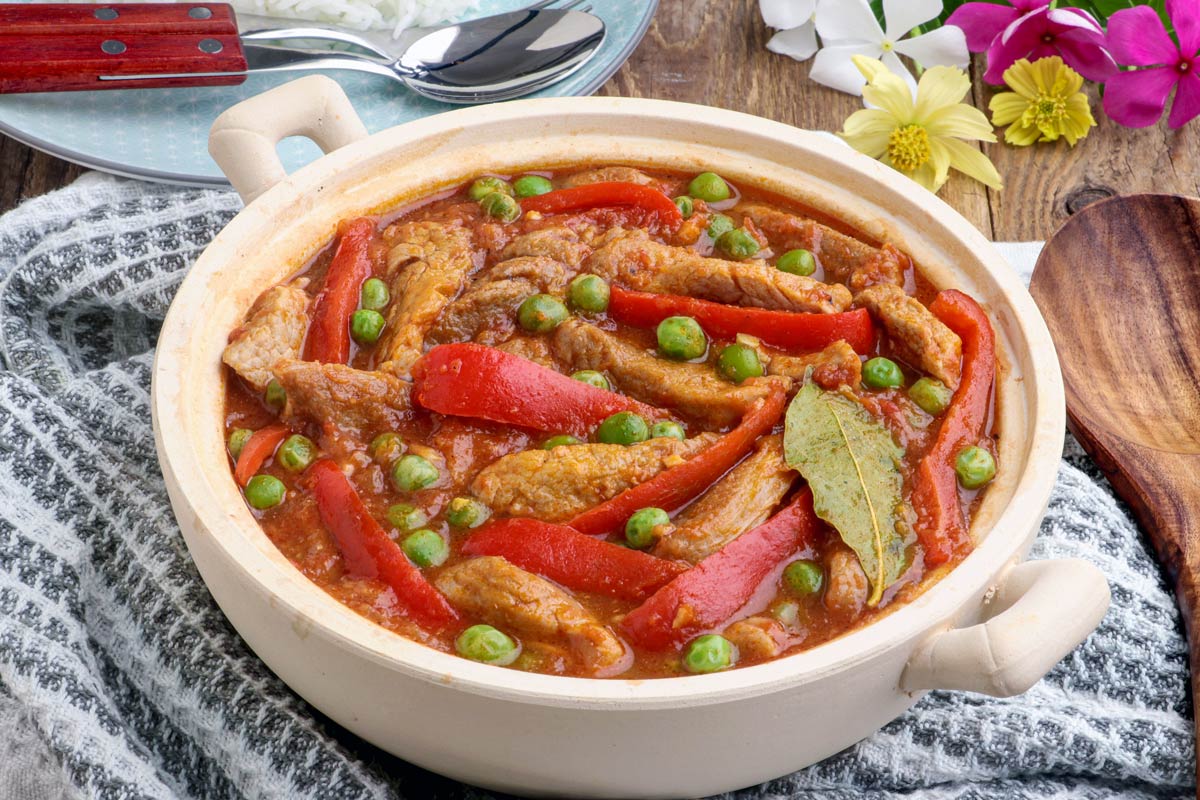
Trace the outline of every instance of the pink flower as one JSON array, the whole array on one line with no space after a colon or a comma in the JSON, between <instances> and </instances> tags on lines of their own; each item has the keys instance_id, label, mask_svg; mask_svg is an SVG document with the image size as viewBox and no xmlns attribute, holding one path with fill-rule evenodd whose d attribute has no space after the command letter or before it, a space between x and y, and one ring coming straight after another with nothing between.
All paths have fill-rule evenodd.
<instances>
[{"instance_id":1,"label":"pink flower","mask_svg":"<svg viewBox=\"0 0 1200 800\"><path fill-rule=\"evenodd\" d=\"M1089 80L1103 82L1118 72L1118 67L1107 49L1104 31L1090 14L1077 8L1054 8L1044 7L1029 12L1010 24L993 42L988 49L988 68L984 80L996 85L1003 84L1003 73L1018 60L1024 58L1033 62L1045 57L1060 56L1064 62Z\"/></svg>"},{"instance_id":2,"label":"pink flower","mask_svg":"<svg viewBox=\"0 0 1200 800\"><path fill-rule=\"evenodd\" d=\"M1010 0L1011 5L1001 5L985 2L969 2L956 9L947 20L946 24L956 26L962 29L966 35L969 50L976 53L986 51L1008 26L1029 12L1049 5L1050 0Z\"/></svg>"},{"instance_id":3,"label":"pink flower","mask_svg":"<svg viewBox=\"0 0 1200 800\"><path fill-rule=\"evenodd\" d=\"M1165 9L1173 24L1179 44L1170 37L1157 13L1149 7L1141 6L1116 12L1109 18L1109 44L1120 64L1149 68L1119 73L1108 81L1103 102L1106 113L1117 122L1128 127L1145 127L1155 124L1162 114L1172 89L1177 88L1169 119L1170 128L1179 128L1200 114L1200 0L1166 0Z\"/></svg>"}]
</instances>

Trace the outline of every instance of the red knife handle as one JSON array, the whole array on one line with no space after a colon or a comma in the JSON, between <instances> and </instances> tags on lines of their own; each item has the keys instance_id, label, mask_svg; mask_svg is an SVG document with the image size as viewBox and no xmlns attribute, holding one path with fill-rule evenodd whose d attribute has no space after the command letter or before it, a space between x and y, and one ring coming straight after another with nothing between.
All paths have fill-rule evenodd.
<instances>
[{"instance_id":1,"label":"red knife handle","mask_svg":"<svg viewBox=\"0 0 1200 800\"><path fill-rule=\"evenodd\" d=\"M0 4L0 93L118 89L242 84L246 77L246 64L233 11L226 3L124 3L109 5L75 4Z\"/></svg>"}]
</instances>

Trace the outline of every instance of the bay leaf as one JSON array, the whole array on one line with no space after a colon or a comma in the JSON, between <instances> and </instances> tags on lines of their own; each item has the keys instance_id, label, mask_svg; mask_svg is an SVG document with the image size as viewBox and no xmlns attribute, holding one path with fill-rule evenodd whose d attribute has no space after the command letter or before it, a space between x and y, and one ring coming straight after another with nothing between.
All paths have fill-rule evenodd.
<instances>
[{"instance_id":1,"label":"bay leaf","mask_svg":"<svg viewBox=\"0 0 1200 800\"><path fill-rule=\"evenodd\" d=\"M911 560L907 520L903 503L903 478L899 467L905 451L897 445L890 431L853 399L837 392L825 391L809 380L793 399L786 413L784 441L785 461L805 478L813 492L815 513L837 530L844 542L856 553L872 587L868 605L877 606L884 591L905 573Z\"/></svg>"}]
</instances>

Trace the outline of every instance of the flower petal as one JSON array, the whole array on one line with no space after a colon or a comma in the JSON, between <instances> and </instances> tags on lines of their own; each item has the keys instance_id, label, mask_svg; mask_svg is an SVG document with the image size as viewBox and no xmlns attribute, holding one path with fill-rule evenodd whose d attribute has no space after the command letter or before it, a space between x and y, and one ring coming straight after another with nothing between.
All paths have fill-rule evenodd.
<instances>
[{"instance_id":1,"label":"flower petal","mask_svg":"<svg viewBox=\"0 0 1200 800\"><path fill-rule=\"evenodd\" d=\"M1046 19L1056 34L1071 31L1087 32L1096 37L1098 43L1103 41L1104 31L1090 13L1078 8L1067 7L1065 8L1051 8L1046 11Z\"/></svg>"},{"instance_id":2,"label":"flower petal","mask_svg":"<svg viewBox=\"0 0 1200 800\"><path fill-rule=\"evenodd\" d=\"M844 123L843 130L839 135L853 148L873 158L878 158L887 152L890 136L897 126L896 120L886 111L879 109L863 109L852 114Z\"/></svg>"},{"instance_id":3,"label":"flower petal","mask_svg":"<svg viewBox=\"0 0 1200 800\"><path fill-rule=\"evenodd\" d=\"M988 50L988 68L984 77L986 82L995 85L1004 84L1004 72L1019 59L1026 57L1039 45L1041 38L1048 30L1046 15L1049 9L1041 9L1025 15L1012 23L992 44Z\"/></svg>"},{"instance_id":4,"label":"flower petal","mask_svg":"<svg viewBox=\"0 0 1200 800\"><path fill-rule=\"evenodd\" d=\"M1200 48L1200 0L1166 0L1165 8L1171 20L1180 44L1180 48L1185 57L1193 57Z\"/></svg>"},{"instance_id":5,"label":"flower petal","mask_svg":"<svg viewBox=\"0 0 1200 800\"><path fill-rule=\"evenodd\" d=\"M895 52L882 53L881 60L892 74L901 78L909 90L909 101L916 94L918 85L916 80L903 62L899 58Z\"/></svg>"},{"instance_id":6,"label":"flower petal","mask_svg":"<svg viewBox=\"0 0 1200 800\"><path fill-rule=\"evenodd\" d=\"M1012 22L1019 18L1020 12L1014 8L982 2L968 2L956 9L947 20L946 25L958 27L964 31L968 47L971 52L984 52L996 37Z\"/></svg>"},{"instance_id":7,"label":"flower petal","mask_svg":"<svg viewBox=\"0 0 1200 800\"><path fill-rule=\"evenodd\" d=\"M934 184L939 187L946 182L951 164L951 155L949 150L942 142L932 138L930 142L931 165L934 170Z\"/></svg>"},{"instance_id":8,"label":"flower petal","mask_svg":"<svg viewBox=\"0 0 1200 800\"><path fill-rule=\"evenodd\" d=\"M1156 66L1175 62L1178 56L1178 48L1167 33L1159 15L1146 5L1117 11L1108 20L1108 44L1112 54L1120 64L1131 66Z\"/></svg>"},{"instance_id":9,"label":"flower petal","mask_svg":"<svg viewBox=\"0 0 1200 800\"><path fill-rule=\"evenodd\" d=\"M1086 78L1098 82L1104 82L1118 72L1118 66L1104 46L1094 41L1094 37L1089 32L1069 32L1057 36L1055 42L1058 52L1066 63Z\"/></svg>"},{"instance_id":10,"label":"flower petal","mask_svg":"<svg viewBox=\"0 0 1200 800\"><path fill-rule=\"evenodd\" d=\"M1003 181L990 159L982 152L972 145L955 139L940 139L941 143L950 151L952 167L957 170L994 189L999 190L1003 188Z\"/></svg>"},{"instance_id":11,"label":"flower petal","mask_svg":"<svg viewBox=\"0 0 1200 800\"><path fill-rule=\"evenodd\" d=\"M946 137L993 142L996 140L993 127L983 112L967 104L955 104L938 110L929 116L920 119L931 136Z\"/></svg>"},{"instance_id":12,"label":"flower petal","mask_svg":"<svg viewBox=\"0 0 1200 800\"><path fill-rule=\"evenodd\" d=\"M869 107L883 109L893 117L900 126L912 122L914 112L912 90L904 80L886 68L880 69L883 65L878 61L859 58L853 59L865 75L872 66L876 68L869 73L868 83L862 90L864 101Z\"/></svg>"},{"instance_id":13,"label":"flower petal","mask_svg":"<svg viewBox=\"0 0 1200 800\"><path fill-rule=\"evenodd\" d=\"M1169 119L1169 126L1174 129L1181 127L1200 114L1200 76L1193 71L1179 80Z\"/></svg>"},{"instance_id":14,"label":"flower petal","mask_svg":"<svg viewBox=\"0 0 1200 800\"><path fill-rule=\"evenodd\" d=\"M970 56L965 36L960 28L953 26L944 26L928 33L896 42L895 47L896 51L911 58L924 67L945 66L955 66L964 69L969 63Z\"/></svg>"},{"instance_id":15,"label":"flower petal","mask_svg":"<svg viewBox=\"0 0 1200 800\"><path fill-rule=\"evenodd\" d=\"M940 15L943 10L943 0L883 0L882 4L886 27L886 36L894 41L898 41L918 26Z\"/></svg>"},{"instance_id":16,"label":"flower petal","mask_svg":"<svg viewBox=\"0 0 1200 800\"><path fill-rule=\"evenodd\" d=\"M809 59L817 52L818 46L815 28L812 24L805 24L801 26L779 31L766 43L769 51L785 55L797 60L802 61Z\"/></svg>"},{"instance_id":17,"label":"flower petal","mask_svg":"<svg viewBox=\"0 0 1200 800\"><path fill-rule=\"evenodd\" d=\"M1018 120L1008 127L1005 133L1005 139L1006 143L1016 146L1029 146L1037 142L1041 135L1041 132L1036 125L1027 125Z\"/></svg>"},{"instance_id":18,"label":"flower petal","mask_svg":"<svg viewBox=\"0 0 1200 800\"><path fill-rule=\"evenodd\" d=\"M1155 124L1162 115L1167 97L1178 78L1178 72L1169 66L1135 71L1122 72L1112 77L1106 85L1103 105L1106 115L1125 127L1147 127Z\"/></svg>"},{"instance_id":19,"label":"flower petal","mask_svg":"<svg viewBox=\"0 0 1200 800\"><path fill-rule=\"evenodd\" d=\"M953 67L937 66L926 70L919 80L915 114L917 120L924 121L934 113L946 107L961 103L970 90L970 80L964 71Z\"/></svg>"},{"instance_id":20,"label":"flower petal","mask_svg":"<svg viewBox=\"0 0 1200 800\"><path fill-rule=\"evenodd\" d=\"M851 59L855 55L863 55L877 59L883 53L878 46L869 42L851 42L828 45L818 51L812 65L810 76L812 80L840 91L861 96L865 80Z\"/></svg>"},{"instance_id":21,"label":"flower petal","mask_svg":"<svg viewBox=\"0 0 1200 800\"><path fill-rule=\"evenodd\" d=\"M927 163L910 173L906 173L910 178L928 190L934 193L938 192L945 181L944 179L940 182L937 181L935 168L931 163Z\"/></svg>"},{"instance_id":22,"label":"flower petal","mask_svg":"<svg viewBox=\"0 0 1200 800\"><path fill-rule=\"evenodd\" d=\"M766 25L771 28L785 30L799 27L811 22L816 6L816 0L759 0L760 11Z\"/></svg>"},{"instance_id":23,"label":"flower petal","mask_svg":"<svg viewBox=\"0 0 1200 800\"><path fill-rule=\"evenodd\" d=\"M1026 98L1014 92L1005 92L994 95L988 105L992 113L992 123L997 126L1008 125L1021 117L1031 102Z\"/></svg>"},{"instance_id":24,"label":"flower petal","mask_svg":"<svg viewBox=\"0 0 1200 800\"><path fill-rule=\"evenodd\" d=\"M825 42L851 41L883 43L884 33L873 13L864 0L818 0L816 12L816 24L818 32Z\"/></svg>"}]
</instances>

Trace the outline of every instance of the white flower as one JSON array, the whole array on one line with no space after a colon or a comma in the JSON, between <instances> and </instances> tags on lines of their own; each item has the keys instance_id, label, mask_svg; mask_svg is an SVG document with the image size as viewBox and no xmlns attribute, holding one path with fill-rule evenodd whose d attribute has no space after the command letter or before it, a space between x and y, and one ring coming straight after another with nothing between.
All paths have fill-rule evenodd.
<instances>
[{"instance_id":1,"label":"white flower","mask_svg":"<svg viewBox=\"0 0 1200 800\"><path fill-rule=\"evenodd\" d=\"M816 30L814 22L817 0L760 0L760 11L767 26L779 31L769 41L767 45L768 50L803 61L811 57L818 49Z\"/></svg>"},{"instance_id":2,"label":"white flower","mask_svg":"<svg viewBox=\"0 0 1200 800\"><path fill-rule=\"evenodd\" d=\"M865 0L817 0L815 26L824 46L816 55L810 74L813 80L847 93L861 95L865 80L851 59L856 55L881 60L890 71L903 78L915 91L916 81L896 54L905 55L924 67L941 66L966 67L970 61L964 32L956 26L944 26L924 34L905 39L905 35L922 24L937 17L943 10L942 0L882 0L886 29L882 28Z\"/></svg>"}]
</instances>

